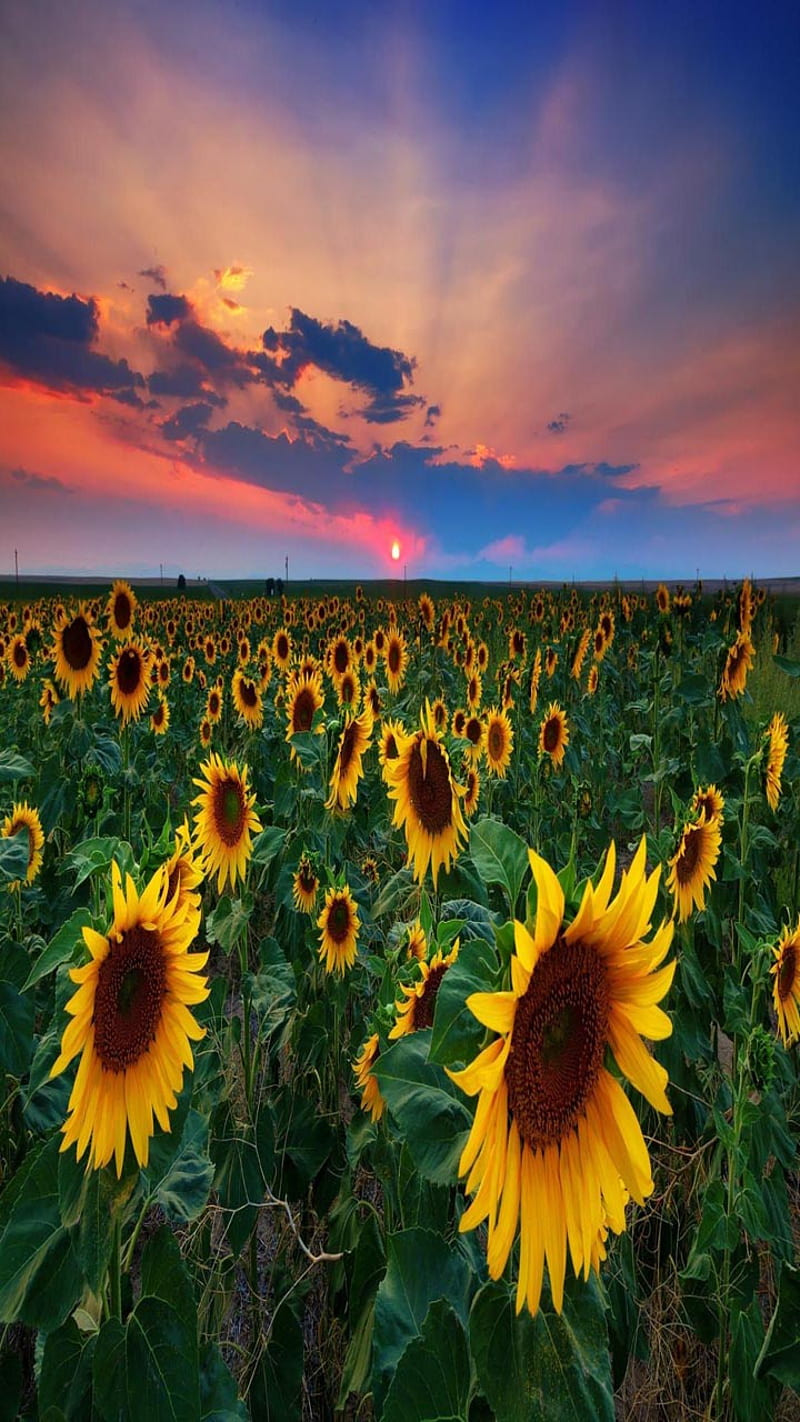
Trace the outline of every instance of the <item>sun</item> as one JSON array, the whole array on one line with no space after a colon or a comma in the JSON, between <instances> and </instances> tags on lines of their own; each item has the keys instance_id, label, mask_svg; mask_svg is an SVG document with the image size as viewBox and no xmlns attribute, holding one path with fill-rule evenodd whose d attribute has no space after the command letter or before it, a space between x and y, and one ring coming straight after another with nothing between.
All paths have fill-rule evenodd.
<instances>
[{"instance_id":1,"label":"sun","mask_svg":"<svg viewBox=\"0 0 800 1422\"><path fill-rule=\"evenodd\" d=\"M401 551L399 542L395 540L392 545L391 552L391 556L394 561L399 561Z\"/></svg>"}]
</instances>

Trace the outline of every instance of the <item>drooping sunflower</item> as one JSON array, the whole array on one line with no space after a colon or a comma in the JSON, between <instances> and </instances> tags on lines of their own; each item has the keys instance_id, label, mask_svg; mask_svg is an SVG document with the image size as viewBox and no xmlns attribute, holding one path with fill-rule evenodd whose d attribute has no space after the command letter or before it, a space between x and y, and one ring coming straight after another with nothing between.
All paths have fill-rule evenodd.
<instances>
[{"instance_id":1,"label":"drooping sunflower","mask_svg":"<svg viewBox=\"0 0 800 1422\"><path fill-rule=\"evenodd\" d=\"M7 665L14 680L21 683L25 681L31 670L32 660L25 633L16 633L12 638L5 655Z\"/></svg>"},{"instance_id":2,"label":"drooping sunflower","mask_svg":"<svg viewBox=\"0 0 800 1422\"><path fill-rule=\"evenodd\" d=\"M468 752L474 764L478 761L484 749L485 741L485 726L479 715L473 713L467 717L464 727L464 738L468 743Z\"/></svg>"},{"instance_id":3,"label":"drooping sunflower","mask_svg":"<svg viewBox=\"0 0 800 1422\"><path fill-rule=\"evenodd\" d=\"M588 695L595 695L599 684L599 668L595 661L590 668L587 678L586 690Z\"/></svg>"},{"instance_id":4,"label":"drooping sunflower","mask_svg":"<svg viewBox=\"0 0 800 1422\"><path fill-rule=\"evenodd\" d=\"M168 881L167 890L167 902L177 893L179 905L188 902L195 908L200 902L199 888L203 881L203 869L199 857L195 854L187 818L183 822L176 830L173 852L165 867Z\"/></svg>"},{"instance_id":5,"label":"drooping sunflower","mask_svg":"<svg viewBox=\"0 0 800 1422\"><path fill-rule=\"evenodd\" d=\"M728 651L719 690L720 699L724 700L742 695L746 688L747 677L755 657L755 647L747 634L740 632L735 641Z\"/></svg>"},{"instance_id":6,"label":"drooping sunflower","mask_svg":"<svg viewBox=\"0 0 800 1422\"><path fill-rule=\"evenodd\" d=\"M113 585L108 598L106 609L108 631L114 640L121 641L130 638L137 604L136 596L126 580L116 580Z\"/></svg>"},{"instance_id":7,"label":"drooping sunflower","mask_svg":"<svg viewBox=\"0 0 800 1422\"><path fill-rule=\"evenodd\" d=\"M510 763L513 746L513 732L510 720L506 712L495 708L489 711L485 726L485 753L487 765L491 774L504 779Z\"/></svg>"},{"instance_id":8,"label":"drooping sunflower","mask_svg":"<svg viewBox=\"0 0 800 1422\"><path fill-rule=\"evenodd\" d=\"M781 779L788 746L788 726L785 716L780 712L776 712L773 716L766 733L768 740L766 772L766 795L771 811L776 812L781 792Z\"/></svg>"},{"instance_id":9,"label":"drooping sunflower","mask_svg":"<svg viewBox=\"0 0 800 1422\"><path fill-rule=\"evenodd\" d=\"M223 693L222 686L217 683L210 687L207 694L206 705L206 715L212 726L218 724L222 716L223 704Z\"/></svg>"},{"instance_id":10,"label":"drooping sunflower","mask_svg":"<svg viewBox=\"0 0 800 1422\"><path fill-rule=\"evenodd\" d=\"M43 861L44 835L38 811L35 807L29 806L27 802L13 804L11 813L6 817L0 830L0 837L8 839L24 833L27 837L28 863L24 882L29 885L36 879ZM20 887L20 881L16 880L8 885L9 891L16 890Z\"/></svg>"},{"instance_id":11,"label":"drooping sunflower","mask_svg":"<svg viewBox=\"0 0 800 1422\"><path fill-rule=\"evenodd\" d=\"M571 670L571 676L575 681L579 681L591 638L591 631L587 626L584 630L579 641L574 657Z\"/></svg>"},{"instance_id":12,"label":"drooping sunflower","mask_svg":"<svg viewBox=\"0 0 800 1422\"><path fill-rule=\"evenodd\" d=\"M49 726L53 709L59 703L60 699L58 692L53 682L47 677L43 682L39 705L42 710L43 718L45 725Z\"/></svg>"},{"instance_id":13,"label":"drooping sunflower","mask_svg":"<svg viewBox=\"0 0 800 1422\"><path fill-rule=\"evenodd\" d=\"M386 763L396 760L400 753L400 748L406 737L405 728L400 720L384 719L381 725L378 754L380 764L385 774Z\"/></svg>"},{"instance_id":14,"label":"drooping sunflower","mask_svg":"<svg viewBox=\"0 0 800 1422\"><path fill-rule=\"evenodd\" d=\"M199 928L200 906L169 896L166 866L160 867L140 896L129 875L124 890L118 864L112 863L113 921L105 936L88 927L82 931L91 961L70 971L70 977L79 987L65 1008L70 1017L51 1076L59 1075L78 1053L81 1057L70 1098L61 1151L76 1143L78 1160L89 1149L87 1168L101 1168L115 1156L117 1177L121 1176L128 1132L139 1166L147 1166L154 1116L163 1130L170 1131L169 1111L176 1108L185 1068L193 1069L192 1042L205 1035L189 1009L209 996L203 972L209 953L189 951Z\"/></svg>"},{"instance_id":15,"label":"drooping sunflower","mask_svg":"<svg viewBox=\"0 0 800 1422\"><path fill-rule=\"evenodd\" d=\"M408 928L406 944L406 959L414 959L418 961L426 960L428 949L427 936L418 918Z\"/></svg>"},{"instance_id":16,"label":"drooping sunflower","mask_svg":"<svg viewBox=\"0 0 800 1422\"><path fill-rule=\"evenodd\" d=\"M538 696L541 674L541 648L537 648L531 670L529 686L529 706L530 714L534 715L536 711L538 702Z\"/></svg>"},{"instance_id":17,"label":"drooping sunflower","mask_svg":"<svg viewBox=\"0 0 800 1422\"><path fill-rule=\"evenodd\" d=\"M467 819L471 819L477 810L480 794L480 775L476 765L471 764L466 768L465 781L465 793L462 806L463 812Z\"/></svg>"},{"instance_id":18,"label":"drooping sunflower","mask_svg":"<svg viewBox=\"0 0 800 1422\"><path fill-rule=\"evenodd\" d=\"M258 685L237 666L233 674L232 683L232 699L238 715L251 730L259 729L263 722L263 706L261 692Z\"/></svg>"},{"instance_id":19,"label":"drooping sunflower","mask_svg":"<svg viewBox=\"0 0 800 1422\"><path fill-rule=\"evenodd\" d=\"M357 939L360 926L357 907L348 885L341 888L333 886L327 890L324 906L317 920L317 926L320 930L320 943L318 955L329 975L335 972L343 976L346 968L352 967L356 957Z\"/></svg>"},{"instance_id":20,"label":"drooping sunflower","mask_svg":"<svg viewBox=\"0 0 800 1422\"><path fill-rule=\"evenodd\" d=\"M304 852L301 856L297 870L294 875L292 892L294 905L297 911L310 914L314 911L320 881L312 866L309 856Z\"/></svg>"},{"instance_id":21,"label":"drooping sunflower","mask_svg":"<svg viewBox=\"0 0 800 1422\"><path fill-rule=\"evenodd\" d=\"M412 985L400 984L400 990L404 997L395 1002L396 1022L388 1035L391 1040L432 1026L437 995L444 974L457 959L459 950L459 942L457 938L452 949L446 956L439 949L430 961L419 959L421 977Z\"/></svg>"},{"instance_id":22,"label":"drooping sunflower","mask_svg":"<svg viewBox=\"0 0 800 1422\"><path fill-rule=\"evenodd\" d=\"M379 1055L379 1038L377 1033L373 1033L364 1043L353 1065L353 1070L356 1080L356 1084L361 1094L361 1104L364 1111L369 1113L372 1121L376 1122L381 1119L386 1104L372 1070Z\"/></svg>"},{"instance_id":23,"label":"drooping sunflower","mask_svg":"<svg viewBox=\"0 0 800 1422\"><path fill-rule=\"evenodd\" d=\"M361 861L361 872L366 881L373 887L378 884L380 876L378 861L374 855L368 854L363 857Z\"/></svg>"},{"instance_id":24,"label":"drooping sunflower","mask_svg":"<svg viewBox=\"0 0 800 1422\"><path fill-rule=\"evenodd\" d=\"M669 613L670 609L670 594L668 589L662 582L659 586L656 592L656 602L659 613L665 615Z\"/></svg>"},{"instance_id":25,"label":"drooping sunflower","mask_svg":"<svg viewBox=\"0 0 800 1422\"><path fill-rule=\"evenodd\" d=\"M692 800L691 809L698 814L702 811L705 811L707 821L716 818L720 826L723 824L725 803L723 796L714 783L704 787L700 787L695 793Z\"/></svg>"},{"instance_id":26,"label":"drooping sunflower","mask_svg":"<svg viewBox=\"0 0 800 1422\"><path fill-rule=\"evenodd\" d=\"M324 700L321 676L318 671L301 677L291 676L287 686L287 729L285 738L291 747L292 760L297 760L297 754L292 742L292 737L296 734L311 731L316 712L324 707ZM321 725L317 731L322 732Z\"/></svg>"},{"instance_id":27,"label":"drooping sunflower","mask_svg":"<svg viewBox=\"0 0 800 1422\"><path fill-rule=\"evenodd\" d=\"M461 792L453 783L447 751L439 740L433 721L430 705L427 701L420 717L420 730L405 739L395 760L387 760L383 769L390 799L394 800L393 825L404 830L408 851L408 862L414 865L414 877L421 882L430 863L434 888L441 865L447 870L460 851L462 840L466 839L466 828L460 805Z\"/></svg>"},{"instance_id":28,"label":"drooping sunflower","mask_svg":"<svg viewBox=\"0 0 800 1422\"><path fill-rule=\"evenodd\" d=\"M402 688L408 663L408 654L406 641L404 635L395 628L391 628L386 641L385 656L388 688L392 694L396 695Z\"/></svg>"},{"instance_id":29,"label":"drooping sunflower","mask_svg":"<svg viewBox=\"0 0 800 1422\"><path fill-rule=\"evenodd\" d=\"M336 757L331 776L326 810L346 810L356 801L359 782L363 774L363 757L370 744L373 727L373 717L368 707L358 716L349 718L340 736Z\"/></svg>"},{"instance_id":30,"label":"drooping sunflower","mask_svg":"<svg viewBox=\"0 0 800 1422\"><path fill-rule=\"evenodd\" d=\"M199 730L199 738L201 746L205 751L211 745L213 734L213 727L207 715L201 719Z\"/></svg>"},{"instance_id":31,"label":"drooping sunflower","mask_svg":"<svg viewBox=\"0 0 800 1422\"><path fill-rule=\"evenodd\" d=\"M545 656L545 671L548 678L552 678L558 665L559 655L557 650L553 647L548 647Z\"/></svg>"},{"instance_id":32,"label":"drooping sunflower","mask_svg":"<svg viewBox=\"0 0 800 1422\"><path fill-rule=\"evenodd\" d=\"M170 721L170 710L168 701L164 695L160 693L156 707L150 717L150 726L155 735L161 736L165 735L169 727Z\"/></svg>"},{"instance_id":33,"label":"drooping sunflower","mask_svg":"<svg viewBox=\"0 0 800 1422\"><path fill-rule=\"evenodd\" d=\"M131 719L138 720L147 703L150 689L150 674L151 656L149 650L139 642L129 641L118 652L109 664L109 685L112 705L117 716L125 726Z\"/></svg>"},{"instance_id":34,"label":"drooping sunflower","mask_svg":"<svg viewBox=\"0 0 800 1422\"><path fill-rule=\"evenodd\" d=\"M697 819L684 825L676 853L669 861L670 872L665 884L673 895L675 907L680 922L687 920L696 906L698 911L704 909L705 891L712 879L716 879L715 866L719 856L721 844L721 830L719 818L707 818L705 810L701 810Z\"/></svg>"},{"instance_id":35,"label":"drooping sunflower","mask_svg":"<svg viewBox=\"0 0 800 1422\"><path fill-rule=\"evenodd\" d=\"M86 604L81 604L78 611L72 615L62 612L57 619L54 631L53 655L55 662L55 678L71 699L91 689L99 673L102 647L92 615Z\"/></svg>"},{"instance_id":36,"label":"drooping sunflower","mask_svg":"<svg viewBox=\"0 0 800 1422\"><path fill-rule=\"evenodd\" d=\"M779 1032L786 1047L800 1037L800 917L794 929L786 927L777 946L773 948L774 962L770 970L775 979L773 989L773 1003L777 1016Z\"/></svg>"},{"instance_id":37,"label":"drooping sunflower","mask_svg":"<svg viewBox=\"0 0 800 1422\"><path fill-rule=\"evenodd\" d=\"M541 723L538 743L540 753L549 755L554 766L558 769L562 765L569 740L569 729L566 713L557 702L551 702Z\"/></svg>"},{"instance_id":38,"label":"drooping sunflower","mask_svg":"<svg viewBox=\"0 0 800 1422\"><path fill-rule=\"evenodd\" d=\"M473 1125L458 1166L473 1199L459 1223L463 1232L488 1220L487 1262L492 1279L502 1275L519 1227L520 1244L516 1309L538 1310L546 1259L554 1308L561 1313L567 1252L576 1276L598 1267L606 1228L623 1231L628 1195L641 1205L653 1189L649 1158L639 1123L621 1085L604 1064L609 1050L618 1068L657 1111L672 1113L665 1092L667 1073L651 1056L641 1037L658 1040L671 1034L670 1018L657 1006L671 985L675 962L661 966L672 941L673 923L665 920L648 941L660 870L646 875L644 840L612 901L615 855L612 843L597 887L587 883L578 913L570 925L564 924L564 895L554 870L532 850L529 855L538 895L534 934L516 922L510 991L472 994L466 1002L476 1019L499 1035L468 1067L447 1073L466 1094L479 1096Z\"/></svg>"},{"instance_id":39,"label":"drooping sunflower","mask_svg":"<svg viewBox=\"0 0 800 1422\"><path fill-rule=\"evenodd\" d=\"M254 810L255 794L248 791L248 767L239 768L235 762L225 760L213 751L200 768L202 778L193 778L201 793L191 802L198 807L194 824L194 837L205 875L217 874L217 888L220 893L229 881L232 890L239 879L244 880L246 869L252 850L251 834L259 833L262 826Z\"/></svg>"}]
</instances>

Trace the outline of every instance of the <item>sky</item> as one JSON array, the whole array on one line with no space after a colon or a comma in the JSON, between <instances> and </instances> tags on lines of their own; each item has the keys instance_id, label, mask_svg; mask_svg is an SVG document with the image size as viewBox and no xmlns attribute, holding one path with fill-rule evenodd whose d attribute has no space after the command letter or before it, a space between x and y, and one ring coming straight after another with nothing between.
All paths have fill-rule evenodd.
<instances>
[{"instance_id":1,"label":"sky","mask_svg":"<svg viewBox=\"0 0 800 1422\"><path fill-rule=\"evenodd\" d=\"M800 574L800 18L795 0L605 0L522 3L266 0L75 0L5 0L0 10L0 577L19 571L245 577L291 577L381 577L543 580Z\"/></svg>"}]
</instances>

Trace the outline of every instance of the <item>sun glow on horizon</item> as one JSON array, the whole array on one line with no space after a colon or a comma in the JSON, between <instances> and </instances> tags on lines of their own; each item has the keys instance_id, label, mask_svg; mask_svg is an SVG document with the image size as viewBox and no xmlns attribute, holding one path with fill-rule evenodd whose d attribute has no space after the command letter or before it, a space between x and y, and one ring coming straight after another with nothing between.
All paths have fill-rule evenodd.
<instances>
[{"instance_id":1,"label":"sun glow on horizon","mask_svg":"<svg viewBox=\"0 0 800 1422\"><path fill-rule=\"evenodd\" d=\"M401 551L399 542L395 540L392 545L391 552L391 556L394 561L399 561Z\"/></svg>"}]
</instances>

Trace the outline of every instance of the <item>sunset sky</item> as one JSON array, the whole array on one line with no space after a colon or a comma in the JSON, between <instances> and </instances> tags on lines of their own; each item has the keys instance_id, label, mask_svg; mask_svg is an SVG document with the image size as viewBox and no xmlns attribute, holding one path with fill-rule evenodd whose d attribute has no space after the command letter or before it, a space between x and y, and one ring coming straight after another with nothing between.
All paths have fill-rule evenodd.
<instances>
[{"instance_id":1,"label":"sunset sky","mask_svg":"<svg viewBox=\"0 0 800 1422\"><path fill-rule=\"evenodd\" d=\"M394 542L409 577L548 579L800 574L800 13L796 4L747 0L492 4L469 0L319 2L8 0L0 7L0 576L22 572L199 573L211 578L281 575L346 577L386 576Z\"/></svg>"}]
</instances>

